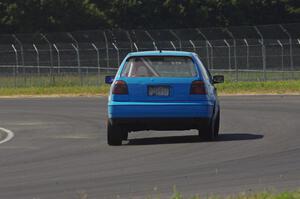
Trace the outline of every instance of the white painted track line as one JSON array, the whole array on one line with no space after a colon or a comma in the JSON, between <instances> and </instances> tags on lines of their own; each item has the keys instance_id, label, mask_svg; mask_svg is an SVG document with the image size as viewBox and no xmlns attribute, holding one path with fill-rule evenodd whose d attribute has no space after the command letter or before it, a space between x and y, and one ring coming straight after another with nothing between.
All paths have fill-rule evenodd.
<instances>
[{"instance_id":1,"label":"white painted track line","mask_svg":"<svg viewBox=\"0 0 300 199\"><path fill-rule=\"evenodd\" d=\"M14 137L14 133L11 131L7 129L0 127L0 131L2 131L6 133L7 135L5 139L0 141L0 144L2 144L9 141Z\"/></svg>"}]
</instances>

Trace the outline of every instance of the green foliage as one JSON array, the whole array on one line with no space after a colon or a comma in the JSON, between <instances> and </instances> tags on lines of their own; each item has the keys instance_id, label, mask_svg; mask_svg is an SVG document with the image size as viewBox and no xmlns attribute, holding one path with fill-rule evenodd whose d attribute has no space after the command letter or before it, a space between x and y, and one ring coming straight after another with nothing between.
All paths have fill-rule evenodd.
<instances>
[{"instance_id":1,"label":"green foliage","mask_svg":"<svg viewBox=\"0 0 300 199\"><path fill-rule=\"evenodd\" d=\"M106 19L104 11L99 8L99 6L87 0L13 0L3 0L0 3L0 27L3 32L27 32L50 31L63 31L72 30L73 28L80 29L84 29L92 27L106 27L107 25Z\"/></svg>"},{"instance_id":2,"label":"green foliage","mask_svg":"<svg viewBox=\"0 0 300 199\"><path fill-rule=\"evenodd\" d=\"M141 28L182 28L212 26L247 25L277 23L300 22L300 5L299 0L0 0L0 33L27 32L38 32L69 31L87 29L112 28L134 29Z\"/></svg>"}]
</instances>

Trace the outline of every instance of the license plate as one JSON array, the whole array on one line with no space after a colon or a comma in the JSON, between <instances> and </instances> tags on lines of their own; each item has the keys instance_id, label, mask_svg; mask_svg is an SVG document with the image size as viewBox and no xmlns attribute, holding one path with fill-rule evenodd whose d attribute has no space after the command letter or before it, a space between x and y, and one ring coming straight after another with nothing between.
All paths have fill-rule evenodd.
<instances>
[{"instance_id":1,"label":"license plate","mask_svg":"<svg viewBox=\"0 0 300 199\"><path fill-rule=\"evenodd\" d=\"M170 94L170 90L169 86L148 86L148 95L151 96L169 96Z\"/></svg>"}]
</instances>

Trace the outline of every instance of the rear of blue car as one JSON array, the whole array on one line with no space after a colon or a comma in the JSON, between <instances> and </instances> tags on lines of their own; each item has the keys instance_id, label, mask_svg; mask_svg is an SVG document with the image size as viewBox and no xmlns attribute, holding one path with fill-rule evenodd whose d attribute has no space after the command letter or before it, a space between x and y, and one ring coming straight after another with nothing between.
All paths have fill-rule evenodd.
<instances>
[{"instance_id":1,"label":"rear of blue car","mask_svg":"<svg viewBox=\"0 0 300 199\"><path fill-rule=\"evenodd\" d=\"M122 141L127 139L129 132L145 130L184 130L195 129L199 130L199 136L205 138L212 139L217 136L219 115L219 107L214 86L213 81L209 73L195 54L184 52L141 52L129 54L122 63L116 75L112 84L108 104L108 127L107 136L109 145L120 145Z\"/></svg>"}]
</instances>

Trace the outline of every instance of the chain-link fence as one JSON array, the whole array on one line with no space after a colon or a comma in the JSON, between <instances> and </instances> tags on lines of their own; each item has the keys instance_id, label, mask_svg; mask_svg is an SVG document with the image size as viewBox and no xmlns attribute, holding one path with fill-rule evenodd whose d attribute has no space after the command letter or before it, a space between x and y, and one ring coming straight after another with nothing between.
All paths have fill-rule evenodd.
<instances>
[{"instance_id":1,"label":"chain-link fence","mask_svg":"<svg viewBox=\"0 0 300 199\"><path fill-rule=\"evenodd\" d=\"M236 81L255 81L300 79L300 24L283 24L281 25L273 25L240 27L218 28L181 29L167 30L107 30L85 31L66 33L0 35L0 87L14 86L55 85L59 84L66 85L100 85L103 81L103 76L109 73L115 73L122 60L129 52L151 50L179 50L196 52L205 64L212 72L225 74L227 80Z\"/></svg>"}]
</instances>

